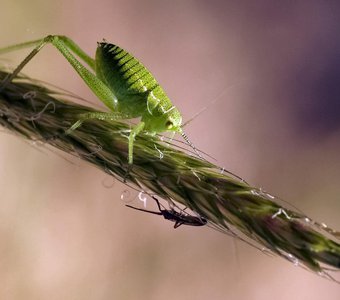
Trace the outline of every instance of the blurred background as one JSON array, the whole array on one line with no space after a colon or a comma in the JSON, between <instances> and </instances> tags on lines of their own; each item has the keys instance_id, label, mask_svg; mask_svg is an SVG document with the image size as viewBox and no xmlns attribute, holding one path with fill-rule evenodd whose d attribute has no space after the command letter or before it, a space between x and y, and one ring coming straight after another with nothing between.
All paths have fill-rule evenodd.
<instances>
[{"instance_id":1,"label":"blurred background","mask_svg":"<svg viewBox=\"0 0 340 300\"><path fill-rule=\"evenodd\" d=\"M104 38L130 51L150 69L187 120L203 107L209 108L187 126L186 132L196 146L216 158L219 165L239 175L252 184L279 196L299 208L309 216L340 230L340 156L340 55L340 4L336 1L245 1L189 0L183 1L139 0L65 0L61 1L39 0L1 0L1 32L0 47L43 37L48 34L63 34L71 37L88 53L95 53L96 43ZM209 228L181 227L173 231L173 224L155 216L141 213L125 208L124 203L138 204L137 193L77 159L30 144L2 131L0 135L0 299L273 299L339 299L339 286L278 258L269 257L246 245ZM31 77L41 79L76 93L94 103L98 101L55 49L48 45L23 71ZM14 68L29 51L21 50L1 58L1 62Z\"/></svg>"}]
</instances>

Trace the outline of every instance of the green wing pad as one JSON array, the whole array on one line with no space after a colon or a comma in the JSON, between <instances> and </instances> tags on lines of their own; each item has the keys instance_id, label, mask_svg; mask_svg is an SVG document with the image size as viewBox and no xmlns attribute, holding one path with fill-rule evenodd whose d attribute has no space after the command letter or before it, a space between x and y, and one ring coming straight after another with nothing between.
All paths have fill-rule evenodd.
<instances>
[{"instance_id":1,"label":"green wing pad","mask_svg":"<svg viewBox=\"0 0 340 300\"><path fill-rule=\"evenodd\" d=\"M150 92L158 86L159 84L150 72L135 58L125 50L115 45L103 42L98 44L96 56L97 64L97 72L98 74L114 92L119 98L129 95L144 94Z\"/></svg>"}]
</instances>

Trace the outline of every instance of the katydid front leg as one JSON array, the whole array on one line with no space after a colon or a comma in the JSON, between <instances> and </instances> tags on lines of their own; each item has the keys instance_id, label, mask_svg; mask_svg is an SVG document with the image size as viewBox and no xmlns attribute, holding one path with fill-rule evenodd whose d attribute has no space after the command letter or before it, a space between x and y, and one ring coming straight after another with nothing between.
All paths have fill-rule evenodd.
<instances>
[{"instance_id":1,"label":"katydid front leg","mask_svg":"<svg viewBox=\"0 0 340 300\"><path fill-rule=\"evenodd\" d=\"M129 146L128 152L129 156L128 160L129 164L132 164L133 162L133 146L135 138L144 128L145 127L145 123L143 122L141 122L135 126L131 131L129 137L129 141L128 148Z\"/></svg>"},{"instance_id":2,"label":"katydid front leg","mask_svg":"<svg viewBox=\"0 0 340 300\"><path fill-rule=\"evenodd\" d=\"M93 113L88 113L79 115L79 120L75 123L64 133L69 134L70 134L80 126L81 126L83 122L87 120L94 119L110 121L122 119L126 118L126 116L125 116L120 113L110 112L111 113L99 112L91 112ZM135 138L143 129L145 125L145 122L141 122L134 127L133 127L130 133L128 140L128 160L129 164L133 164L133 146Z\"/></svg>"}]
</instances>

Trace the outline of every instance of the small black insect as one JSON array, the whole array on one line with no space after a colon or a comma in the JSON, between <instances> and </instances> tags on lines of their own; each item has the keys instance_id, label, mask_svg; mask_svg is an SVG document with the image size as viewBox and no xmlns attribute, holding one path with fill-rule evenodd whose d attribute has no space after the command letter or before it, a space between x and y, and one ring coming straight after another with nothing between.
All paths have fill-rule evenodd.
<instances>
[{"instance_id":1,"label":"small black insect","mask_svg":"<svg viewBox=\"0 0 340 300\"><path fill-rule=\"evenodd\" d=\"M159 209L159 212L142 209L127 205L126 206L133 209L141 211L158 215L162 215L166 220L169 220L175 222L174 227L174 228L178 228L180 225L199 226L203 226L207 224L207 220L201 217L189 215L184 213L183 211L179 212L178 212L173 209L172 208L168 210L166 209L162 209L161 205L158 200L157 198L153 197L157 204Z\"/></svg>"}]
</instances>

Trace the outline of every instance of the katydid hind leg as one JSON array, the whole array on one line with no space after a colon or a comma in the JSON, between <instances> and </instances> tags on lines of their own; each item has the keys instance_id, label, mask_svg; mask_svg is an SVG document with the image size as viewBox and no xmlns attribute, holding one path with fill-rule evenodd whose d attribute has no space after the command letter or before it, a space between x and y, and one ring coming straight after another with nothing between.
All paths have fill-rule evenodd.
<instances>
[{"instance_id":1,"label":"katydid hind leg","mask_svg":"<svg viewBox=\"0 0 340 300\"><path fill-rule=\"evenodd\" d=\"M12 74L3 81L0 88L2 88L18 75L18 74L24 67L28 63L29 63L34 56L39 53L44 46L50 43L56 48L57 48L92 91L110 110L114 111L118 100L111 90L94 74L87 69L71 52L73 52L77 55L93 68L94 66L94 60L89 57L85 52L70 39L62 36L54 36L50 35L40 40L20 44L11 48L13 49L22 48L26 45L31 47L33 43L37 43L36 47L31 52L19 65L13 72ZM10 50L10 47L5 48Z\"/></svg>"},{"instance_id":2,"label":"katydid hind leg","mask_svg":"<svg viewBox=\"0 0 340 300\"><path fill-rule=\"evenodd\" d=\"M85 52L71 39L66 36L58 36L58 38L64 41L68 46L69 50L70 50L90 66L92 70L95 70L95 60L92 58ZM27 48L34 47L43 42L46 37L40 39L29 41L22 43L11 45L6 47L0 48L0 55L6 53L10 52Z\"/></svg>"}]
</instances>

